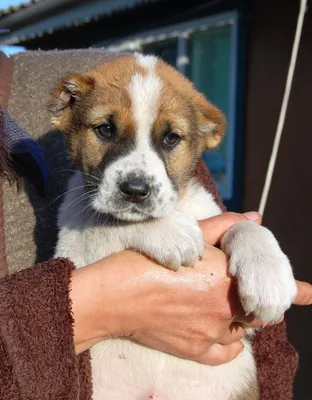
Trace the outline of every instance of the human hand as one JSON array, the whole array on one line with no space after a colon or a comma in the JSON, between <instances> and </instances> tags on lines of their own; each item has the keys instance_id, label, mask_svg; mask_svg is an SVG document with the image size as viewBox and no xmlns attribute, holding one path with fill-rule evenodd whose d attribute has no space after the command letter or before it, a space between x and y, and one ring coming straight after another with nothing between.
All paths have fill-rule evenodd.
<instances>
[{"instance_id":1,"label":"human hand","mask_svg":"<svg viewBox=\"0 0 312 400\"><path fill-rule=\"evenodd\" d=\"M245 219L252 220L260 224L261 224L262 220L261 215L256 212L248 212L244 214L240 214L231 212L227 212L227 213L201 221L199 223L203 232L205 243L212 245L218 245L220 241L222 236L229 228ZM312 305L312 284L305 282L296 280L298 293L297 297L293 300L293 305L304 306Z\"/></svg>"},{"instance_id":2,"label":"human hand","mask_svg":"<svg viewBox=\"0 0 312 400\"><path fill-rule=\"evenodd\" d=\"M243 347L241 340L245 333L242 324L258 328L261 323L251 316L246 317L237 299L235 286L227 272L228 263L223 252L212 246L217 244L225 231L235 224L247 219L252 219L261 222L259 215L254 213L247 215L228 213L200 222L206 244L204 258L191 269L182 267L180 271L174 272L161 267L140 254L128 251L113 255L92 265L75 271L72 294L75 320L75 341L77 354L104 338L110 337L129 336L147 346L193 360L212 365L216 365L228 362L237 356ZM303 282L298 282L298 296L294 304L311 304L312 296L312 286ZM85 278L89 279L90 284L86 284Z\"/></svg>"},{"instance_id":3,"label":"human hand","mask_svg":"<svg viewBox=\"0 0 312 400\"><path fill-rule=\"evenodd\" d=\"M201 221L199 223L203 232L205 243L212 245L218 245L222 237L226 230L227 230L237 223L242 222L242 215L237 213L227 212L227 213ZM293 302L293 305L304 306L312 305L312 284L305 282L296 280L298 294L297 295ZM256 212L249 212L244 214L243 213L243 217L261 224L262 220L261 215ZM213 224L214 230L210 229Z\"/></svg>"},{"instance_id":4,"label":"human hand","mask_svg":"<svg viewBox=\"0 0 312 400\"><path fill-rule=\"evenodd\" d=\"M114 315L110 315L110 327L106 326L109 332L105 336L129 336L147 346L183 357L211 365L215 365L231 361L244 348L240 340L246 334L240 323L247 323L252 326L257 327L261 324L250 317L245 317L237 300L235 286L228 274L228 263L224 252L208 244L215 244L225 231L239 221L246 220L247 216L229 214L204 221L201 225L204 231L204 238L207 244L203 259L197 263L194 268L182 268L177 273L161 267L141 255L128 251L111 256L109 265L105 270L105 280L107 287L104 292L106 302L113 305ZM110 270L113 275L109 280Z\"/></svg>"},{"instance_id":5,"label":"human hand","mask_svg":"<svg viewBox=\"0 0 312 400\"><path fill-rule=\"evenodd\" d=\"M312 285L306 282L296 280L298 293L297 296L293 302L294 305L303 306L312 305Z\"/></svg>"}]
</instances>

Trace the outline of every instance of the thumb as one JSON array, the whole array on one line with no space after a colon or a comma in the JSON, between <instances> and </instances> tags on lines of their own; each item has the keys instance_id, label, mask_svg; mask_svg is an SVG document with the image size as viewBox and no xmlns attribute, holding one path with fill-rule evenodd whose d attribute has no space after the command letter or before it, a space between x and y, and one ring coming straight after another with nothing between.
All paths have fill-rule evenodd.
<instances>
[{"instance_id":1,"label":"thumb","mask_svg":"<svg viewBox=\"0 0 312 400\"><path fill-rule=\"evenodd\" d=\"M219 243L224 233L237 223L250 220L261 224L261 217L259 213L255 212L249 212L242 214L232 212L228 212L223 214L206 219L198 222L202 230L205 243L211 245L215 245Z\"/></svg>"},{"instance_id":2,"label":"thumb","mask_svg":"<svg viewBox=\"0 0 312 400\"><path fill-rule=\"evenodd\" d=\"M304 306L307 305L312 305L312 285L306 282L298 281L296 281L298 292L297 296L293 302L293 304L298 305Z\"/></svg>"}]
</instances>

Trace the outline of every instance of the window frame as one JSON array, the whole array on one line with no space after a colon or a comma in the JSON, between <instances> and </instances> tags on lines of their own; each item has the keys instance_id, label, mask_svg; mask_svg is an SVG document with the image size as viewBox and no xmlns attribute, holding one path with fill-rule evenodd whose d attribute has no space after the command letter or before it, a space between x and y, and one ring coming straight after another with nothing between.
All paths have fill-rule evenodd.
<instances>
[{"instance_id":1,"label":"window frame","mask_svg":"<svg viewBox=\"0 0 312 400\"><path fill-rule=\"evenodd\" d=\"M177 54L176 67L180 72L184 74L190 61L187 54L187 42L189 35L195 32L202 31L227 25L232 25L230 40L229 93L228 102L229 106L227 118L228 122L227 135L228 146L226 160L226 184L222 185L217 183L217 188L225 203L237 203L235 187L235 180L237 176L235 157L236 140L240 143L237 120L239 112L237 108L237 85L239 80L238 73L239 30L239 14L235 9L234 11L222 13L206 17L191 20L163 27L157 29L147 30L111 42L103 41L94 44L95 47L103 47L110 52L129 52L142 51L142 46L148 44L159 42L168 39L177 39Z\"/></svg>"}]
</instances>

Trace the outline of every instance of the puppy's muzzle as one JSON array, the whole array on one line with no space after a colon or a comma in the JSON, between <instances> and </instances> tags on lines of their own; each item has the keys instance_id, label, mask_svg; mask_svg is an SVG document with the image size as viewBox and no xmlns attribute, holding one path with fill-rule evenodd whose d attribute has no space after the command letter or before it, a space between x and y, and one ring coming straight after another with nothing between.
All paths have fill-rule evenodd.
<instances>
[{"instance_id":1,"label":"puppy's muzzle","mask_svg":"<svg viewBox=\"0 0 312 400\"><path fill-rule=\"evenodd\" d=\"M145 201L149 197L151 190L150 186L144 178L140 177L131 177L122 182L119 187L122 194L126 201L133 203L141 203Z\"/></svg>"}]
</instances>

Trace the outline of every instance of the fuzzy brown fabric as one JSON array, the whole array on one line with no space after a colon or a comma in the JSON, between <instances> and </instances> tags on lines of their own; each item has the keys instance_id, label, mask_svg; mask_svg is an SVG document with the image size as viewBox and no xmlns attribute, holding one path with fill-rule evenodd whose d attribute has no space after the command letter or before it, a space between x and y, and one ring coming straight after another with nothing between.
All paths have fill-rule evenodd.
<instances>
[{"instance_id":1,"label":"fuzzy brown fabric","mask_svg":"<svg viewBox=\"0 0 312 400\"><path fill-rule=\"evenodd\" d=\"M298 355L295 350L290 344L287 339L287 333L286 324L284 321L282 324L266 328L257 334L253 344L253 348L257 366L261 400L289 400L293 399L293 389L294 379L298 366Z\"/></svg>"},{"instance_id":2,"label":"fuzzy brown fabric","mask_svg":"<svg viewBox=\"0 0 312 400\"><path fill-rule=\"evenodd\" d=\"M3 125L2 115L1 113L0 120L0 278L6 275L8 271L5 253L4 223L3 206L3 183L5 177L9 183L15 178L15 175L10 168L10 157L8 151L4 143L1 139L1 129ZM10 94L14 63L12 59L8 58L4 53L0 52L0 108L7 109Z\"/></svg>"},{"instance_id":3,"label":"fuzzy brown fabric","mask_svg":"<svg viewBox=\"0 0 312 400\"><path fill-rule=\"evenodd\" d=\"M16 400L21 399L44 400L59 399L74 400L91 398L90 366L89 357L82 356L80 366L79 360L76 356L73 340L72 318L69 297L69 283L73 266L71 262L61 259L56 259L9 276L0 280L0 396L1 400ZM82 366L83 374L79 373Z\"/></svg>"}]
</instances>

